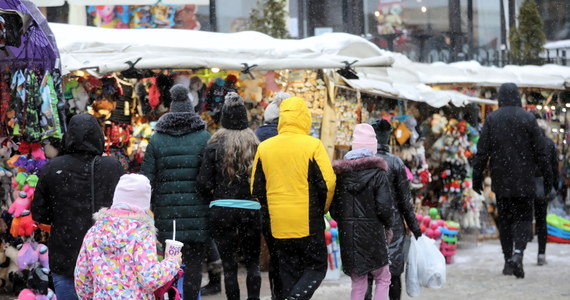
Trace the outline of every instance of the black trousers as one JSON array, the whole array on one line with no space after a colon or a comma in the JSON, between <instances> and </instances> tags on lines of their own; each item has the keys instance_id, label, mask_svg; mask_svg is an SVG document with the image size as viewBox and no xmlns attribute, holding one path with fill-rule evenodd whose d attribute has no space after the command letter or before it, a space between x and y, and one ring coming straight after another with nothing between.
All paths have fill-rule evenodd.
<instances>
[{"instance_id":1,"label":"black trousers","mask_svg":"<svg viewBox=\"0 0 570 300\"><path fill-rule=\"evenodd\" d=\"M538 254L545 254L547 238L547 224L546 220L548 203L545 198L538 198L540 199L535 199L534 204L534 208L535 228L538 239Z\"/></svg>"},{"instance_id":2,"label":"black trousers","mask_svg":"<svg viewBox=\"0 0 570 300\"><path fill-rule=\"evenodd\" d=\"M248 299L259 299L261 284L261 277L259 269L259 263L261 236L260 227L260 214L258 210L213 206L210 210L210 228L212 236L217 244L223 267L225 291L228 300L240 299L240 291L238 281L238 265L236 257L239 246L242 249L243 261L247 269L247 273L246 282L248 294Z\"/></svg>"},{"instance_id":3,"label":"black trousers","mask_svg":"<svg viewBox=\"0 0 570 300\"><path fill-rule=\"evenodd\" d=\"M208 243L189 243L184 245L182 252L182 258L185 265L183 284L184 290L183 289L184 300L194 300L198 299L198 294L200 290L202 277L202 263L206 254L206 251Z\"/></svg>"},{"instance_id":4,"label":"black trousers","mask_svg":"<svg viewBox=\"0 0 570 300\"><path fill-rule=\"evenodd\" d=\"M269 258L269 265L268 276L272 298L272 300L281 300L283 299L281 279L279 275L279 265L278 252L275 245L275 239L271 233L271 229L269 215L267 208L262 207L260 211L261 213L261 223L262 233L266 242L270 257Z\"/></svg>"},{"instance_id":5,"label":"black trousers","mask_svg":"<svg viewBox=\"0 0 570 300\"><path fill-rule=\"evenodd\" d=\"M310 299L325 277L327 269L327 251L323 231L304 238L290 239L275 239L275 244L279 258L279 268L281 280L283 287L283 296L288 299L303 300Z\"/></svg>"},{"instance_id":6,"label":"black trousers","mask_svg":"<svg viewBox=\"0 0 570 300\"><path fill-rule=\"evenodd\" d=\"M513 250L517 250L524 251L528 242L532 236L533 202L533 198L527 197L513 197L509 198L503 197L498 197L497 201L497 205L499 216L499 228L500 240L505 260L508 260L513 254Z\"/></svg>"}]
</instances>

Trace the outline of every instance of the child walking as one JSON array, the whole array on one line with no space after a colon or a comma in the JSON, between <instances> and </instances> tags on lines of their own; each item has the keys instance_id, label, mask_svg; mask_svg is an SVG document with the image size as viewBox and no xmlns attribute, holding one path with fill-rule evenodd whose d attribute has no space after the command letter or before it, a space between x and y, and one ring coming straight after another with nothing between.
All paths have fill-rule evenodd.
<instances>
[{"instance_id":1,"label":"child walking","mask_svg":"<svg viewBox=\"0 0 570 300\"><path fill-rule=\"evenodd\" d=\"M391 228L393 218L390 189L387 174L387 163L380 157L375 156L377 143L374 129L369 124L357 124L354 130L352 146L352 150L345 155L343 160L333 161L333 168L337 176L335 195L331 207L331 215L338 222L342 262L344 272L352 278L351 300L363 300L368 286L367 278L368 273L372 274L376 284L374 299L379 300L387 299L391 276L389 270L388 243L391 238Z\"/></svg>"},{"instance_id":2,"label":"child walking","mask_svg":"<svg viewBox=\"0 0 570 300\"><path fill-rule=\"evenodd\" d=\"M111 208L103 208L98 212L94 214L95 223L89 230L85 236L75 268L75 288L79 299L154 299L153 292L174 278L180 267L181 255L168 257L159 263L157 256L156 243L156 231L152 214L150 210L151 188L149 180L144 175L128 174L121 177L116 187Z\"/></svg>"}]
</instances>

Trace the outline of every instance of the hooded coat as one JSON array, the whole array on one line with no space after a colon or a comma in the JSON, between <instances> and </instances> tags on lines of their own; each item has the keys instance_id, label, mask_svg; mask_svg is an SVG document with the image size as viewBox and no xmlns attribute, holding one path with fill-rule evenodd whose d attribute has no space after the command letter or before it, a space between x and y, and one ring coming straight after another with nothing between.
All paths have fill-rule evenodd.
<instances>
[{"instance_id":1,"label":"hooded coat","mask_svg":"<svg viewBox=\"0 0 570 300\"><path fill-rule=\"evenodd\" d=\"M70 121L67 132L64 137L64 148L66 154L52 159L44 166L39 175L39 181L35 191L31 209L33 219L40 223L52 225L51 234L48 244L50 251L49 260L50 268L54 273L71 277L84 235L93 223L91 216L102 207L111 206L115 188L120 177L125 173L119 161L114 158L97 156L102 154L104 149L104 136L97 120L89 114L81 114L73 117ZM92 202L91 187L91 164L97 155L94 167L95 198Z\"/></svg>"},{"instance_id":2,"label":"hooded coat","mask_svg":"<svg viewBox=\"0 0 570 300\"><path fill-rule=\"evenodd\" d=\"M336 178L326 151L323 144L319 139L309 136L312 120L311 115L303 98L293 97L281 102L278 129L278 135L262 142L258 147L253 166L251 184L252 196L260 201L261 205L268 208L273 236L278 239L303 238L324 230L324 215L328 210L333 197Z\"/></svg>"},{"instance_id":3,"label":"hooded coat","mask_svg":"<svg viewBox=\"0 0 570 300\"><path fill-rule=\"evenodd\" d=\"M551 172L546 156L545 146L540 129L533 114L524 110L521 106L521 99L515 84L508 83L501 86L498 97L499 109L489 114L486 118L477 146L477 151L473 163L473 187L482 187L484 176L484 171L488 163L491 169L492 187L498 198L527 197L535 197L535 174L537 174L538 168L542 168L545 179L545 185L551 185Z\"/></svg>"},{"instance_id":4,"label":"hooded coat","mask_svg":"<svg viewBox=\"0 0 570 300\"><path fill-rule=\"evenodd\" d=\"M331 207L331 215L338 223L343 271L349 276L354 274L361 276L389 264L389 258L385 230L391 229L393 220L392 203L387 173L387 163L380 157L365 157L360 159L333 161L333 167L337 176L337 181L335 195Z\"/></svg>"},{"instance_id":5,"label":"hooded coat","mask_svg":"<svg viewBox=\"0 0 570 300\"><path fill-rule=\"evenodd\" d=\"M196 181L202 160L202 153L211 135L205 129L205 122L195 112L178 112L164 114L156 124L154 133L147 147L144 159L141 168L141 173L148 177L153 188L152 203L159 240L163 241L168 238L172 237L172 221L176 220L177 229L176 236L178 241L185 243L196 242L200 243L208 241L208 209L209 201L197 192Z\"/></svg>"},{"instance_id":6,"label":"hooded coat","mask_svg":"<svg viewBox=\"0 0 570 300\"><path fill-rule=\"evenodd\" d=\"M124 210L104 208L94 215L95 223L89 230L85 236L77 262L75 273L75 287L79 299L136 299L145 300L155 299L153 292L173 279L180 266L174 257L168 257L159 263L156 248L156 231L153 225L152 218L144 213L136 213Z\"/></svg>"},{"instance_id":7,"label":"hooded coat","mask_svg":"<svg viewBox=\"0 0 570 300\"><path fill-rule=\"evenodd\" d=\"M396 155L389 153L389 146L385 144L378 144L378 151L376 155L384 159L388 166L387 175L391 191L392 205L392 211L394 223L392 227L393 235L392 241L389 245L390 263L390 273L394 276L398 276L403 273L405 259L404 258L404 240L406 233L406 229L404 225L404 220L408 227L414 232L421 234L421 230L415 215L415 211L412 203L408 179L403 161Z\"/></svg>"},{"instance_id":8,"label":"hooded coat","mask_svg":"<svg viewBox=\"0 0 570 300\"><path fill-rule=\"evenodd\" d=\"M255 132L256 135L261 142L274 136L278 134L277 127L278 127L278 123L266 123L258 128Z\"/></svg>"}]
</instances>

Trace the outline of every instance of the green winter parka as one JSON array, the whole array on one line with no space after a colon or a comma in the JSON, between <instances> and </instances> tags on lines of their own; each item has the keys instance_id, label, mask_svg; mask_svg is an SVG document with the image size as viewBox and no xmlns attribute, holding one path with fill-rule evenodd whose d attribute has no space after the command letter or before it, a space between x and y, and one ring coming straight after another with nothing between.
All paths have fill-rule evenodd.
<instances>
[{"instance_id":1,"label":"green winter parka","mask_svg":"<svg viewBox=\"0 0 570 300\"><path fill-rule=\"evenodd\" d=\"M173 233L172 221L176 219L176 240L186 244L192 242L206 242L209 236L208 229L208 200L201 196L196 189L196 178L201 165L202 153L211 135L205 130L205 122L195 112L178 112L164 114L158 121L155 127L155 131L147 147L141 169L141 173L148 177L152 185L152 206L155 216L155 224L158 230L158 238L162 243L166 239L172 239Z\"/></svg>"}]
</instances>

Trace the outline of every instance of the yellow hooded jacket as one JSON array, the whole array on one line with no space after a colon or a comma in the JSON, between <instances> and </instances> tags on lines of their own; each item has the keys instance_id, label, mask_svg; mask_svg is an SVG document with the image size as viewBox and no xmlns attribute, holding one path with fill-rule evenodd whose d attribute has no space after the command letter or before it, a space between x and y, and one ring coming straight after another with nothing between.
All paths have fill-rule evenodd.
<instances>
[{"instance_id":1,"label":"yellow hooded jacket","mask_svg":"<svg viewBox=\"0 0 570 300\"><path fill-rule=\"evenodd\" d=\"M324 230L323 216L328 210L332 200L335 188L336 178L329 158L322 143L319 139L309 136L312 120L311 115L303 98L293 97L283 101L280 106L278 130L278 135L262 142L258 147L253 167L251 182L252 195L259 200L262 205L268 208L270 217L272 233L274 237L279 239L302 238Z\"/></svg>"}]
</instances>

